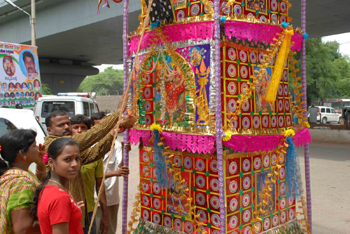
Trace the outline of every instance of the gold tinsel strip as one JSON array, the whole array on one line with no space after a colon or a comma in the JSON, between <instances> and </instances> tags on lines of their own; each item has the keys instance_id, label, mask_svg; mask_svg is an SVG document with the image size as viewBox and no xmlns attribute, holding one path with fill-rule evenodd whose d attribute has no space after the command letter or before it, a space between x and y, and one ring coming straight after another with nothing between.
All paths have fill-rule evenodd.
<instances>
[{"instance_id":1,"label":"gold tinsel strip","mask_svg":"<svg viewBox=\"0 0 350 234\"><path fill-rule=\"evenodd\" d=\"M257 75L253 74L250 78L252 79L252 82L248 82L249 88L250 89L247 89L245 94L241 92L241 95L239 99L236 104L236 111L232 114L233 116L232 118L228 120L228 125L227 123L228 130L233 130L233 121L238 119L237 115L238 116L242 113L241 109L243 104L250 98L254 91L256 86L262 79L263 75L267 74L266 73L266 69L269 65L272 59L275 58L283 41L285 33L285 29L281 34L277 34L280 36L279 37L278 39L273 39L277 42L273 43L270 43L271 49L267 49L266 51L268 54L265 60L262 65L259 65L260 69Z\"/></svg>"},{"instance_id":2,"label":"gold tinsel strip","mask_svg":"<svg viewBox=\"0 0 350 234\"><path fill-rule=\"evenodd\" d=\"M251 233L256 233L254 229L258 229L259 228L256 223L260 221L261 223L262 219L259 215L266 216L268 215L268 210L263 210L263 206L266 202L265 198L269 198L273 195L271 193L273 190L273 186L276 182L276 177L279 173L278 170L284 165L280 165L276 164L276 166L271 167L271 171L265 178L264 186L258 195L261 201L257 206L257 211L253 211L252 218L252 222L254 222L254 224L251 229ZM282 138L281 143L277 148L275 152L276 152L278 156L279 158L281 153L285 153L285 148L289 146L285 143L286 136L285 138ZM277 162L279 159L278 157Z\"/></svg>"},{"instance_id":3,"label":"gold tinsel strip","mask_svg":"<svg viewBox=\"0 0 350 234\"><path fill-rule=\"evenodd\" d=\"M187 156L195 158L212 159L216 159L217 157L216 155L202 154L195 153L191 153L186 151L184 152L180 151L176 151L168 149L167 149L163 151L164 154L171 155L176 155Z\"/></svg>"},{"instance_id":4,"label":"gold tinsel strip","mask_svg":"<svg viewBox=\"0 0 350 234\"><path fill-rule=\"evenodd\" d=\"M195 128L193 129L189 127L178 127L174 126L170 127L166 126L162 126L163 131L170 132L177 132L186 135L215 135L215 130L214 133L211 129L207 128ZM135 129L142 130L150 130L150 126L145 124L142 124L136 123L133 128Z\"/></svg>"},{"instance_id":5,"label":"gold tinsel strip","mask_svg":"<svg viewBox=\"0 0 350 234\"><path fill-rule=\"evenodd\" d=\"M138 187L138 191L136 195L135 196L135 201L133 205L133 211L132 211L130 220L128 223L128 229L127 233L130 234L134 232L135 230L136 229L132 226L138 222L138 217L140 217L141 203L141 193L140 195L141 188L141 184L139 184Z\"/></svg>"},{"instance_id":6,"label":"gold tinsel strip","mask_svg":"<svg viewBox=\"0 0 350 234\"><path fill-rule=\"evenodd\" d=\"M270 193L274 190L272 186L276 183L276 177L279 173L278 170L284 165L278 165L271 168L271 172L266 176L264 186L262 190L258 195L261 201L257 206L258 210L253 212L252 217L252 221L256 224L254 224L251 229L252 234L256 231L253 229L258 229L256 222L260 221L261 223L262 219L258 216L262 215L264 216L268 215L268 211L262 209L265 201L264 200L265 198L269 198L273 195ZM307 208L304 194L299 200L295 199L296 204L296 208L302 209L302 213L295 212L301 217L297 219L300 227L304 233L311 234L309 222L307 214ZM286 149L289 145L285 143L287 136L281 139L281 145L277 146L276 152L279 158L281 153L286 154ZM298 166L298 170L297 174L299 179L299 183L300 193L303 194L303 187L299 168ZM301 203L300 207L297 205Z\"/></svg>"},{"instance_id":7,"label":"gold tinsel strip","mask_svg":"<svg viewBox=\"0 0 350 234\"><path fill-rule=\"evenodd\" d=\"M249 17L246 15L237 15L235 14L234 16L230 16L226 15L226 22L233 21L252 23L256 24L269 25L279 26L282 28L281 24L276 24L275 22L268 19L264 22L259 19L257 19L254 17ZM202 22L213 21L213 15L211 14L205 14L201 16L190 17L186 17L182 19L178 19L177 21L169 22L170 23L161 22L160 25L163 26L170 26L174 25L187 24L195 22ZM141 13L139 17L140 23L140 25L137 30L130 33L130 37L139 36L141 33L143 24L142 21L142 17L146 17L146 14ZM302 35L304 33L299 27L295 30ZM147 26L147 31L151 31L151 27ZM208 1L206 0L202 1L206 7L204 1Z\"/></svg>"},{"instance_id":8,"label":"gold tinsel strip","mask_svg":"<svg viewBox=\"0 0 350 234\"><path fill-rule=\"evenodd\" d=\"M263 155L270 154L278 151L274 150L271 150L273 151L263 151L247 153L248 152L240 153L236 153L228 154L224 155L224 160L229 159L242 158L255 156L259 155Z\"/></svg>"},{"instance_id":9,"label":"gold tinsel strip","mask_svg":"<svg viewBox=\"0 0 350 234\"><path fill-rule=\"evenodd\" d=\"M153 152L154 150L154 148L153 147L149 147L143 146L141 147L140 148L140 149L148 152Z\"/></svg>"},{"instance_id":10,"label":"gold tinsel strip","mask_svg":"<svg viewBox=\"0 0 350 234\"><path fill-rule=\"evenodd\" d=\"M174 165L172 160L171 160L175 155L179 155L180 152L173 151L171 150L164 150L163 153L165 155L169 155L166 159L167 166L169 169L169 173L171 173L171 177L173 178L173 182L176 183L180 184L176 187L179 189L183 189L185 184L185 179L181 180L181 173L177 170L172 168ZM196 214L196 206L193 202L193 198L192 197L188 197L184 194L182 195L185 196L180 198L183 199L187 198L187 203L184 204L184 207L190 207L190 211L189 211L188 215L192 216L193 214L194 219L193 221L196 232L199 233L206 234L207 232L203 230L200 230L200 227L205 225L206 224L197 221L197 218L200 216ZM179 204L176 208L177 211L181 211L180 205ZM190 192L188 187L186 192ZM162 139L160 139L160 142L162 142ZM175 152L175 154L170 153Z\"/></svg>"},{"instance_id":11,"label":"gold tinsel strip","mask_svg":"<svg viewBox=\"0 0 350 234\"><path fill-rule=\"evenodd\" d=\"M304 117L304 113L308 110L303 109L302 105L307 101L302 99L304 95L300 90L302 87L301 81L301 77L296 75L300 70L295 68L295 64L299 63L298 62L298 61L294 59L293 55L297 54L294 52L290 51L289 56L290 63L289 66L291 73L292 83L294 87L293 93L295 94L295 98L294 102L290 101L292 110L298 118L298 123L300 127L306 128L310 127L309 123L308 122L308 117ZM292 98L289 99L292 100Z\"/></svg>"},{"instance_id":12,"label":"gold tinsel strip","mask_svg":"<svg viewBox=\"0 0 350 234\"><path fill-rule=\"evenodd\" d=\"M300 199L295 201L296 206L296 210L297 208L302 209L302 213L301 214L299 213L300 218L297 217L297 218L299 225L304 233L311 234L310 227L310 223L308 219L308 214L307 210L308 208L306 202L306 200L304 194L304 189L301 176L300 168L298 167L297 166L297 170L298 182L299 182L298 186L300 191L301 197ZM297 209L296 212L297 214Z\"/></svg>"},{"instance_id":13,"label":"gold tinsel strip","mask_svg":"<svg viewBox=\"0 0 350 234\"><path fill-rule=\"evenodd\" d=\"M221 42L221 47L226 46L226 47L229 46L234 47L240 50L242 50L248 52L253 52L251 51L259 53L262 52L265 54L267 53L267 50L266 49L262 49L249 47L234 43L235 42L226 41L226 40Z\"/></svg>"},{"instance_id":14,"label":"gold tinsel strip","mask_svg":"<svg viewBox=\"0 0 350 234\"><path fill-rule=\"evenodd\" d=\"M184 135L215 135L215 130L214 130L210 128L193 128L195 129L188 127L178 127L174 126L170 127L166 126L163 126L162 129L167 132L173 132L180 133ZM235 129L231 130L233 135L282 135L284 130L285 129L279 129L275 128L277 129L246 129L248 130L243 129L240 131L235 130ZM142 124L136 123L133 128L139 130L150 130L150 126L145 124ZM215 123L215 120L212 120L213 123Z\"/></svg>"}]
</instances>

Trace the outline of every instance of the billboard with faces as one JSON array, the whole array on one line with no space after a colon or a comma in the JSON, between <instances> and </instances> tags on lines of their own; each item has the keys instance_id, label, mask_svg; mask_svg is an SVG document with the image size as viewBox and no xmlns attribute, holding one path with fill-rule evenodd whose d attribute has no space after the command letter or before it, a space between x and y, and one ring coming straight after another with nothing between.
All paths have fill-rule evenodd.
<instances>
[{"instance_id":1,"label":"billboard with faces","mask_svg":"<svg viewBox=\"0 0 350 234\"><path fill-rule=\"evenodd\" d=\"M39 61L36 46L25 45L2 42L0 40L0 105L15 108L16 104L20 104L24 107L33 107L38 99L38 98L42 96L42 91L39 66Z\"/></svg>"}]
</instances>

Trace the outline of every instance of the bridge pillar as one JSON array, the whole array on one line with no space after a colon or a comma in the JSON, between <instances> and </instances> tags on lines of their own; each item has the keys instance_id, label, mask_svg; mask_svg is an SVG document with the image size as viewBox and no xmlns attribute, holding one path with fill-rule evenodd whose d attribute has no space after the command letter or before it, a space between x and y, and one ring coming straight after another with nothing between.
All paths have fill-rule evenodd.
<instances>
[{"instance_id":1,"label":"bridge pillar","mask_svg":"<svg viewBox=\"0 0 350 234\"><path fill-rule=\"evenodd\" d=\"M50 88L53 94L56 94L60 92L76 92L80 84L86 76L95 75L99 73L98 69L93 67L91 64L83 63L78 63L71 61L66 61L65 64L59 63L52 63L47 59L40 59L40 67L41 81L43 84L47 84Z\"/></svg>"}]
</instances>

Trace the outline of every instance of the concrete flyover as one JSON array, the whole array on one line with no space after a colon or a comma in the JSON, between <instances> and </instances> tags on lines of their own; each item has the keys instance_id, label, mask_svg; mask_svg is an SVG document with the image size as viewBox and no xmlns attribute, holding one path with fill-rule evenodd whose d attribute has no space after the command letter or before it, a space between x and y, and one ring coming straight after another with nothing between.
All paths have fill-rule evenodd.
<instances>
[{"instance_id":1,"label":"concrete flyover","mask_svg":"<svg viewBox=\"0 0 350 234\"><path fill-rule=\"evenodd\" d=\"M92 66L102 64L122 64L122 24L123 2L118 4L110 1L111 9L101 8L101 14L97 14L97 0L76 0L72 1L62 0L36 0L37 36L37 42L43 83L47 83L55 93L63 91L75 91L85 76L97 74L98 70ZM350 0L307 0L307 31L311 37L318 37L346 32L350 32L350 16L348 12L350 5ZM30 44L30 27L28 17L3 1L0 5L0 41ZM138 17L140 13L140 0L130 0L129 31L135 30L139 24ZM290 15L293 19L294 26L300 26L300 0L296 1L289 0L293 5L290 11ZM14 3L30 12L30 0L13 0Z\"/></svg>"}]
</instances>

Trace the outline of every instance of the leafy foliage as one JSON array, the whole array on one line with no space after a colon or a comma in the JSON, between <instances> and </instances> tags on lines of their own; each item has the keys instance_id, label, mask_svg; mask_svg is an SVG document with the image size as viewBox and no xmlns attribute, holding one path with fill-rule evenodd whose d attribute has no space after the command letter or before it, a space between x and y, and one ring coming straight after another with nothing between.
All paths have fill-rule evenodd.
<instances>
[{"instance_id":1,"label":"leafy foliage","mask_svg":"<svg viewBox=\"0 0 350 234\"><path fill-rule=\"evenodd\" d=\"M316 104L324 99L331 98L350 98L350 59L348 56L344 56L338 52L339 47L339 43L335 42L323 42L319 37L314 39L310 39L306 41L306 58L307 80L307 96L308 106L312 103ZM295 58L300 62L295 66L300 69L301 53L298 53Z\"/></svg>"},{"instance_id":2,"label":"leafy foliage","mask_svg":"<svg viewBox=\"0 0 350 234\"><path fill-rule=\"evenodd\" d=\"M47 84L42 84L42 94L45 95L53 95L51 90Z\"/></svg>"},{"instance_id":3,"label":"leafy foliage","mask_svg":"<svg viewBox=\"0 0 350 234\"><path fill-rule=\"evenodd\" d=\"M102 72L96 75L86 77L80 85L78 89L78 92L96 92L98 96L99 95L121 95L123 92L123 81L124 79L123 74L123 70L121 70L113 69L112 67L108 67Z\"/></svg>"}]
</instances>

